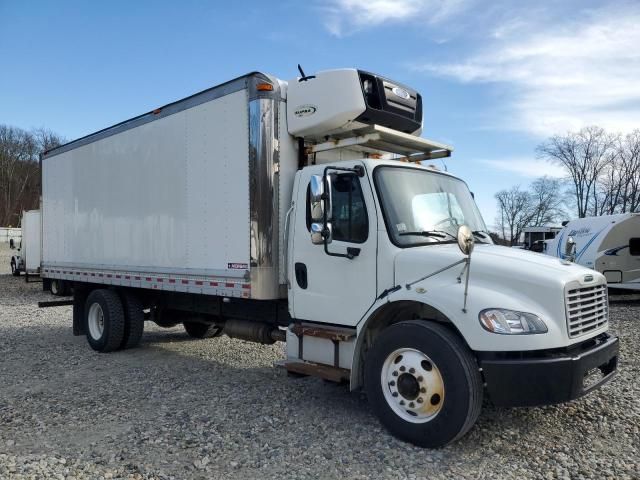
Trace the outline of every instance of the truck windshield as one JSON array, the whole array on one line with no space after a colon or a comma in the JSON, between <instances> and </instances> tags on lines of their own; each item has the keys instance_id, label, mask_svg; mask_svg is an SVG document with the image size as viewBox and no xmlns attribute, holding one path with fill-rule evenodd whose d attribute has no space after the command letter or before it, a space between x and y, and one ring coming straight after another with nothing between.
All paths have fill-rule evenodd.
<instances>
[{"instance_id":1,"label":"truck windshield","mask_svg":"<svg viewBox=\"0 0 640 480\"><path fill-rule=\"evenodd\" d=\"M488 235L478 232L486 232L486 227L475 203L464 181L443 174L410 168L381 166L375 169L374 179L384 214L387 228L392 241L398 246L405 247L455 241L458 227L465 224L481 236L478 240L490 242Z\"/></svg>"}]
</instances>

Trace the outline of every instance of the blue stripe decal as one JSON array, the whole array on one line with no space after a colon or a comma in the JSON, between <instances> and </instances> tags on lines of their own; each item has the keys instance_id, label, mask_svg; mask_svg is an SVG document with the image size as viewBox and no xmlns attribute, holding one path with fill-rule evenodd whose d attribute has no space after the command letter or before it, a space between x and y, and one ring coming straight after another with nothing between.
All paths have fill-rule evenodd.
<instances>
[{"instance_id":1,"label":"blue stripe decal","mask_svg":"<svg viewBox=\"0 0 640 480\"><path fill-rule=\"evenodd\" d=\"M584 253L586 250L590 245L599 235L603 231L609 226L607 225L593 236L589 241L576 256L576 264L580 258Z\"/></svg>"}]
</instances>

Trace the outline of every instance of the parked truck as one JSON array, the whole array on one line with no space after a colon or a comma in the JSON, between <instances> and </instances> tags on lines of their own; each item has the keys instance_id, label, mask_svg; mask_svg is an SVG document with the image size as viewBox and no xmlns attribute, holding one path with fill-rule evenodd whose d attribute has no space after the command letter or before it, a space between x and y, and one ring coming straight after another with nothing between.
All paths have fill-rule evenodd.
<instances>
[{"instance_id":1,"label":"parked truck","mask_svg":"<svg viewBox=\"0 0 640 480\"><path fill-rule=\"evenodd\" d=\"M30 210L22 212L21 223L21 237L18 244L12 241L10 243L10 248L16 250L16 253L11 256L10 263L11 271L14 276L18 276L22 273L29 274L39 274L41 266L41 215L40 210Z\"/></svg>"},{"instance_id":2,"label":"parked truck","mask_svg":"<svg viewBox=\"0 0 640 480\"><path fill-rule=\"evenodd\" d=\"M63 279L73 285L73 334L86 336L91 348L104 353L137 346L147 319L165 327L182 324L190 337L202 338L220 335L267 344L286 342L286 356L279 364L293 375L310 375L348 384L351 390L364 389L374 412L394 435L421 446L438 447L458 439L473 426L480 412L484 394L499 406L528 406L570 401L595 389L615 375L619 341L608 333L607 285L602 274L555 258L493 245L466 182L444 171L421 163L451 155L452 147L422 138L422 95L398 82L360 70L342 68L286 81L256 71L66 144L42 155L43 273L46 282Z\"/></svg>"}]
</instances>

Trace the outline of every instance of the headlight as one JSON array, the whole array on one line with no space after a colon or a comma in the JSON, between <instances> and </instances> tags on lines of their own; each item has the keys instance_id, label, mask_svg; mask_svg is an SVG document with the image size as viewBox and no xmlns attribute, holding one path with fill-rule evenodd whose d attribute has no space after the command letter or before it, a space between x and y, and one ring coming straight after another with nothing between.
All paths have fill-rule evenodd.
<instances>
[{"instance_id":1,"label":"headlight","mask_svg":"<svg viewBox=\"0 0 640 480\"><path fill-rule=\"evenodd\" d=\"M490 332L500 334L535 334L546 333L548 330L545 324L540 318L533 314L505 309L492 308L483 310L479 313L479 320L484 329Z\"/></svg>"}]
</instances>

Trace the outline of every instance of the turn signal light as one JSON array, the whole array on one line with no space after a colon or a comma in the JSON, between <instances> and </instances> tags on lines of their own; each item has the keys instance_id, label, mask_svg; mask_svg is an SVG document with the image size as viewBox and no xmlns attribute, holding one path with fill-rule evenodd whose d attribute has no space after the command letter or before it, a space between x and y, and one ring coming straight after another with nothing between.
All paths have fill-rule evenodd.
<instances>
[{"instance_id":1,"label":"turn signal light","mask_svg":"<svg viewBox=\"0 0 640 480\"><path fill-rule=\"evenodd\" d=\"M258 83L256 88L257 88L258 91L272 91L273 89L273 85L269 83Z\"/></svg>"}]
</instances>

